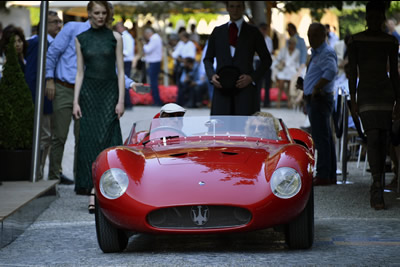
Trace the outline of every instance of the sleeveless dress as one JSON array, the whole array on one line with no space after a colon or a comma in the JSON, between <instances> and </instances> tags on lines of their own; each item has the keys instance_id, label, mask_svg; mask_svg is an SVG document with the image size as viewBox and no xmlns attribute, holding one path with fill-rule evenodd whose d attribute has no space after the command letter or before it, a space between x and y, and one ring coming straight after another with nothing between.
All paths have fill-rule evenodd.
<instances>
[{"instance_id":1,"label":"sleeveless dress","mask_svg":"<svg viewBox=\"0 0 400 267\"><path fill-rule=\"evenodd\" d=\"M348 46L350 66L358 65L359 83L356 89L359 112L364 130L375 129L391 130L393 108L395 100L400 94L398 83L393 84L388 74L388 63L391 57L396 60L399 46L397 39L393 36L383 32L375 35L367 33L369 31L365 31L352 35L349 40Z\"/></svg>"},{"instance_id":2,"label":"sleeveless dress","mask_svg":"<svg viewBox=\"0 0 400 267\"><path fill-rule=\"evenodd\" d=\"M118 86L118 80L116 72L116 56L115 51L117 43L112 31L105 27L97 29L91 28L77 36L80 43L84 62L84 77L79 98L79 103L81 108L82 116L80 120L79 141L76 156L76 172L75 191L82 190L87 190L89 193L93 186L92 175L92 164L100 152L109 147L122 144L122 137L120 125L115 109L118 102L119 93Z\"/></svg>"}]
</instances>

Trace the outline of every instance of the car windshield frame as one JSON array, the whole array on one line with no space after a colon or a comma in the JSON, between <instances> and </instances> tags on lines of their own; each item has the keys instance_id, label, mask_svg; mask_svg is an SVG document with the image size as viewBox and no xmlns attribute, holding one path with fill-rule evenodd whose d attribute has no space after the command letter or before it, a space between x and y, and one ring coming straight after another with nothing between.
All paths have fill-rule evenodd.
<instances>
[{"instance_id":1,"label":"car windshield frame","mask_svg":"<svg viewBox=\"0 0 400 267\"><path fill-rule=\"evenodd\" d=\"M163 138L172 139L183 137L217 137L232 136L247 138L254 138L262 140L271 140L278 141L282 140L282 132L289 140L287 128L282 120L273 117L251 116L186 116L182 117L156 118L150 120L144 120L138 121L133 124L129 139L132 140L131 138L139 133L144 133L140 141L145 137L145 140L159 140Z\"/></svg>"}]
</instances>

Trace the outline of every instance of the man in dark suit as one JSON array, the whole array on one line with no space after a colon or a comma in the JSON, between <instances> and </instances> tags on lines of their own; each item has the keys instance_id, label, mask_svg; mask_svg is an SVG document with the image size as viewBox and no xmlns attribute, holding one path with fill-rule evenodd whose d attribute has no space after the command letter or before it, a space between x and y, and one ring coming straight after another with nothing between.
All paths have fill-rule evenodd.
<instances>
[{"instance_id":1,"label":"man in dark suit","mask_svg":"<svg viewBox=\"0 0 400 267\"><path fill-rule=\"evenodd\" d=\"M207 51L204 60L205 67L208 78L215 88L211 108L211 115L251 115L260 110L260 101L255 82L261 78L270 67L272 60L262 35L256 26L250 25L243 20L245 5L244 1L228 1L226 5L231 20L228 23L215 28L210 36ZM253 67L253 59L256 52L261 62L255 71ZM213 69L214 57L217 61L217 66L216 71Z\"/></svg>"}]
</instances>

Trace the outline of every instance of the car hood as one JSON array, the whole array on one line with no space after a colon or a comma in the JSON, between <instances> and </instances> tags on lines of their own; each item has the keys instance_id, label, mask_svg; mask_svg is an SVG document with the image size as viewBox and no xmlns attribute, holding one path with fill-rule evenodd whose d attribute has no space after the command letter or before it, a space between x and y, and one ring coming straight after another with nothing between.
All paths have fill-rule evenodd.
<instances>
[{"instance_id":1,"label":"car hood","mask_svg":"<svg viewBox=\"0 0 400 267\"><path fill-rule=\"evenodd\" d=\"M272 154L264 148L255 149L250 147L227 145L223 147L217 145L213 146L209 144L204 146L176 146L167 148L163 147L152 148L153 154L149 150L143 154L146 159L142 175L134 177L130 175L135 181L135 185L128 190L130 196L140 202L153 206L184 205L192 205L204 203L215 204L233 204L242 205L259 202L271 192L267 181L271 170L274 170L278 160L269 160ZM279 153L273 153L273 158L279 157Z\"/></svg>"},{"instance_id":2,"label":"car hood","mask_svg":"<svg viewBox=\"0 0 400 267\"><path fill-rule=\"evenodd\" d=\"M253 154L258 153L253 150L237 147L179 147L179 146L172 149L170 148L166 149L163 147L159 147L153 148L154 153L158 160L161 165L167 165L171 164L175 165L182 164L190 164L207 163L211 161L215 164L215 163L222 164L239 164L246 163Z\"/></svg>"}]
</instances>

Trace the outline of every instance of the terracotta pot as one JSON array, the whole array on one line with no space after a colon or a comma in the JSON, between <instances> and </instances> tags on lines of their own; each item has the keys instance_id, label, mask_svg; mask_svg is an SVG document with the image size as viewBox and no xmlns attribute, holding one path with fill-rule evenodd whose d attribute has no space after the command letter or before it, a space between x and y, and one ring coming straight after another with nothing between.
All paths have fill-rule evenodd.
<instances>
[{"instance_id":1,"label":"terracotta pot","mask_svg":"<svg viewBox=\"0 0 400 267\"><path fill-rule=\"evenodd\" d=\"M26 181L30 180L31 166L32 154L32 150L0 150L0 169L2 170L1 179L3 181Z\"/></svg>"}]
</instances>

